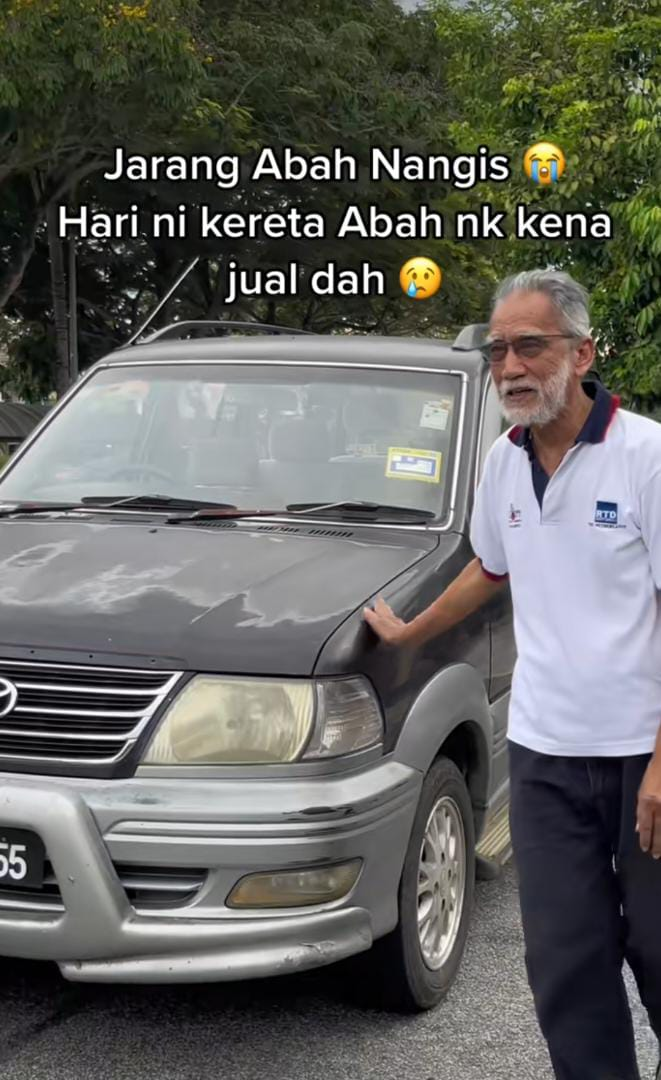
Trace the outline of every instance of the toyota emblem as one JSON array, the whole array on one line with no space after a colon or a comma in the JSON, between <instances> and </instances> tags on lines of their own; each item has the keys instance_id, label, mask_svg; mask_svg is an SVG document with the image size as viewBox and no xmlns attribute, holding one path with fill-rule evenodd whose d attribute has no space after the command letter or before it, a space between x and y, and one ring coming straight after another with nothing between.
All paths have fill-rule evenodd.
<instances>
[{"instance_id":1,"label":"toyota emblem","mask_svg":"<svg viewBox=\"0 0 661 1080\"><path fill-rule=\"evenodd\" d=\"M14 684L4 678L0 677L0 718L7 716L13 709L16 703L18 696L18 692Z\"/></svg>"}]
</instances>

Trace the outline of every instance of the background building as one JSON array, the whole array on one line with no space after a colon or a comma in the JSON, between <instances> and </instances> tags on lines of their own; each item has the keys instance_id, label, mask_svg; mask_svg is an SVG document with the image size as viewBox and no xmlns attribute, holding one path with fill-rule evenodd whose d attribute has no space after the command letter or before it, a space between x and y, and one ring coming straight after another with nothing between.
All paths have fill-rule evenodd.
<instances>
[{"instance_id":1,"label":"background building","mask_svg":"<svg viewBox=\"0 0 661 1080\"><path fill-rule=\"evenodd\" d=\"M42 405L30 405L6 402L0 402L0 457L12 453L32 431L47 412L49 407Z\"/></svg>"}]
</instances>

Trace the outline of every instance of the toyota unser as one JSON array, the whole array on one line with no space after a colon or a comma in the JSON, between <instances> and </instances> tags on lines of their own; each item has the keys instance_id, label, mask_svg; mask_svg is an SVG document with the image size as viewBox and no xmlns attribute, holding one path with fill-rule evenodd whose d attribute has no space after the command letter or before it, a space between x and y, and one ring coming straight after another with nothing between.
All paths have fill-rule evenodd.
<instances>
[{"instance_id":1,"label":"toyota unser","mask_svg":"<svg viewBox=\"0 0 661 1080\"><path fill-rule=\"evenodd\" d=\"M473 556L468 539L469 514L485 455L503 429L498 398L479 348L481 327L467 327L455 341L293 332L282 328L180 323L112 353L88 369L7 463L0 477L0 955L56 962L69 981L152 983L235 980L302 971L363 953L377 983L404 1008L426 1009L440 1002L456 973L468 933L477 865L488 871L508 856L506 720L514 653L509 590L459 626L415 652L390 649L378 641L361 614L380 595L406 620L427 606Z\"/></svg>"}]
</instances>

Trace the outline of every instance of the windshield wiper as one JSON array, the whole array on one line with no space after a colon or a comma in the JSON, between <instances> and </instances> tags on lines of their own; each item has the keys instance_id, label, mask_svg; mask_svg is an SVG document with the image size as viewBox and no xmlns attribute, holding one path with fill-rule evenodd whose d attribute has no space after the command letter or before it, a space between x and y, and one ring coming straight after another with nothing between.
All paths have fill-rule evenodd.
<instances>
[{"instance_id":1,"label":"windshield wiper","mask_svg":"<svg viewBox=\"0 0 661 1080\"><path fill-rule=\"evenodd\" d=\"M227 504L212 504L205 508L200 509L191 514L170 517L166 518L166 523L175 524L183 522L211 520L218 518L223 519L234 519L248 517L279 516L288 514L286 509L260 509L240 508Z\"/></svg>"},{"instance_id":2,"label":"windshield wiper","mask_svg":"<svg viewBox=\"0 0 661 1080\"><path fill-rule=\"evenodd\" d=\"M212 520L217 518L228 519L275 516L304 516L336 510L340 514L358 519L364 518L380 520L376 515L386 514L400 518L404 517L419 520L430 520L436 516L434 511L362 501L343 501L334 503L314 503L290 504L280 509L253 509L232 507L224 508L220 506L199 510L193 514L167 518L167 523L175 524L184 522Z\"/></svg>"},{"instance_id":3,"label":"windshield wiper","mask_svg":"<svg viewBox=\"0 0 661 1080\"><path fill-rule=\"evenodd\" d=\"M22 503L19 502L11 504L0 504L0 517L8 517L14 515L19 515L34 514L52 512L62 512L86 509L79 503L57 503L37 502L39 503L28 502Z\"/></svg>"},{"instance_id":4,"label":"windshield wiper","mask_svg":"<svg viewBox=\"0 0 661 1080\"><path fill-rule=\"evenodd\" d=\"M209 508L226 509L237 509L233 504L207 500L197 500L165 495L157 493L147 493L123 497L111 496L87 496L81 499L81 503L86 506L107 508L128 507L155 509L174 507L193 510Z\"/></svg>"},{"instance_id":5,"label":"windshield wiper","mask_svg":"<svg viewBox=\"0 0 661 1080\"><path fill-rule=\"evenodd\" d=\"M300 514L317 514L336 510L343 514L362 516L363 514L376 515L382 514L407 516L422 520L430 520L436 517L435 511L418 508L372 502L364 500L346 500L328 503L315 502L296 504L289 504L286 508L288 512Z\"/></svg>"},{"instance_id":6,"label":"windshield wiper","mask_svg":"<svg viewBox=\"0 0 661 1080\"><path fill-rule=\"evenodd\" d=\"M78 502L65 503L29 502L0 505L0 518L16 515L32 515L40 513L78 511L126 507L142 508L149 510L175 508L194 512L166 518L167 523L210 520L217 518L235 519L240 518L276 516L300 516L337 513L343 516L383 520L383 516L421 520L431 520L436 516L433 511L417 508L377 503L363 500L291 504L279 509L238 508L233 504L181 498L156 494L145 494L121 498L102 496L85 496Z\"/></svg>"},{"instance_id":7,"label":"windshield wiper","mask_svg":"<svg viewBox=\"0 0 661 1080\"><path fill-rule=\"evenodd\" d=\"M58 513L73 511L92 511L96 508L101 509L111 509L125 506L148 510L154 510L175 508L203 512L207 510L233 511L237 509L233 504L199 500L195 500L154 494L130 496L118 499L114 496L85 496L78 502L59 503L39 502L21 502L0 504L0 518L16 515L32 515L51 512Z\"/></svg>"}]
</instances>

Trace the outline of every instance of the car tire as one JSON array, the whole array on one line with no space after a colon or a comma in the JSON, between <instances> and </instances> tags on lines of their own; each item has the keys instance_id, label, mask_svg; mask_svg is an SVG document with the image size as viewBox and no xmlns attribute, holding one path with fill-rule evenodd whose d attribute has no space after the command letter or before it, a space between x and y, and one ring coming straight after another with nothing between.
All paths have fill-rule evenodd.
<instances>
[{"instance_id":1,"label":"car tire","mask_svg":"<svg viewBox=\"0 0 661 1080\"><path fill-rule=\"evenodd\" d=\"M441 757L434 762L425 778L403 866L399 889L399 922L395 930L375 943L370 955L378 968L381 1004L405 1012L424 1011L438 1005L446 995L455 977L463 954L473 906L475 879L475 832L470 796L462 774L451 760ZM439 868L437 875L432 871L436 864ZM446 854L435 862L434 855L441 855Z\"/></svg>"}]
</instances>

